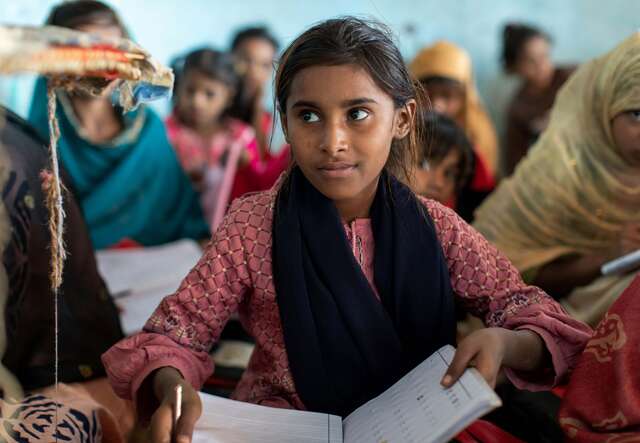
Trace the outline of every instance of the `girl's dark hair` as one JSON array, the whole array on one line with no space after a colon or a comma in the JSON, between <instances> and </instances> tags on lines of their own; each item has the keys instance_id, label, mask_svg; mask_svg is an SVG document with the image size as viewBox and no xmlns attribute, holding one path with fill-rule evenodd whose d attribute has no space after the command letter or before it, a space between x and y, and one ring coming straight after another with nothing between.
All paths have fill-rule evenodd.
<instances>
[{"instance_id":1,"label":"girl's dark hair","mask_svg":"<svg viewBox=\"0 0 640 443\"><path fill-rule=\"evenodd\" d=\"M439 85L452 87L456 88L460 88L464 89L464 84L457 80L449 77L441 76L433 76L429 76L418 79L423 87L428 89L429 86L434 86Z\"/></svg>"},{"instance_id":2,"label":"girl's dark hair","mask_svg":"<svg viewBox=\"0 0 640 443\"><path fill-rule=\"evenodd\" d=\"M257 39L264 40L270 43L273 47L276 52L279 48L279 44L275 37L270 33L266 27L258 26L260 27L250 27L244 28L238 31L234 36L232 40L231 47L232 52L237 50L237 49L244 41L252 39Z\"/></svg>"},{"instance_id":3,"label":"girl's dark hair","mask_svg":"<svg viewBox=\"0 0 640 443\"><path fill-rule=\"evenodd\" d=\"M239 79L234 68L232 57L227 53L210 48L201 48L188 53L185 57L180 70L180 75L182 76L191 71L196 71L212 79L223 83L232 89L237 90Z\"/></svg>"},{"instance_id":4,"label":"girl's dark hair","mask_svg":"<svg viewBox=\"0 0 640 443\"><path fill-rule=\"evenodd\" d=\"M517 62L523 47L529 40L535 37L542 37L551 43L551 38L543 31L535 27L521 23L508 23L503 30L503 44L502 59L505 69L510 70L514 68Z\"/></svg>"},{"instance_id":5,"label":"girl's dark hair","mask_svg":"<svg viewBox=\"0 0 640 443\"><path fill-rule=\"evenodd\" d=\"M294 77L302 70L315 66L357 65L368 73L379 88L389 95L397 108L403 107L411 100L417 100L419 110L422 104L422 90L417 82L411 77L399 51L394 43L390 30L381 23L348 16L319 23L306 31L291 43L282 56L276 73L275 84L275 95L278 112L284 115ZM393 141L386 167L391 173L402 179L409 180L416 160L420 128L413 120L409 135L403 139Z\"/></svg>"},{"instance_id":6,"label":"girl's dark hair","mask_svg":"<svg viewBox=\"0 0 640 443\"><path fill-rule=\"evenodd\" d=\"M109 26L116 26L120 28L124 37L128 38L129 34L118 15L111 7L100 1L96 0L74 0L63 2L53 7L45 23L44 24L75 29L85 25L97 24Z\"/></svg>"},{"instance_id":7,"label":"girl's dark hair","mask_svg":"<svg viewBox=\"0 0 640 443\"><path fill-rule=\"evenodd\" d=\"M191 71L196 71L209 78L220 82L232 89L234 94L237 94L240 80L235 71L232 58L230 54L207 47L203 47L192 51L185 55L174 58L171 62L171 67L174 72L174 91L178 92L173 96L174 106L178 97L177 97L180 92L180 86L186 74ZM225 115L229 113L227 108Z\"/></svg>"},{"instance_id":8,"label":"girl's dark hair","mask_svg":"<svg viewBox=\"0 0 640 443\"><path fill-rule=\"evenodd\" d=\"M456 192L460 192L464 188L471 178L474 164L474 159L473 148L463 129L452 119L446 116L436 112L426 111L428 112L418 112L417 117L423 127L428 129L428 132L424 132L420 145L419 160L418 164L422 164L425 160L440 161L452 151L457 151L460 155L458 166L460 172L456 182Z\"/></svg>"}]
</instances>

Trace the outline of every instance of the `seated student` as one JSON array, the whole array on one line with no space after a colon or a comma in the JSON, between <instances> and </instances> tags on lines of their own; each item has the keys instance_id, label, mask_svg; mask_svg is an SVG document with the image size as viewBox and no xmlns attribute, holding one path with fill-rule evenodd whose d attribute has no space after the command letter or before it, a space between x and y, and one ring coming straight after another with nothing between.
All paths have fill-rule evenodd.
<instances>
[{"instance_id":1,"label":"seated student","mask_svg":"<svg viewBox=\"0 0 640 443\"><path fill-rule=\"evenodd\" d=\"M494 385L500 368L505 366L508 377L521 388L545 390L564 378L591 332L587 326L566 316L559 305L538 288L524 285L515 269L499 252L449 209L436 202L416 196L401 182L410 176L416 149L416 113L419 97L397 47L384 26L350 17L323 21L296 38L284 54L276 76L275 92L282 123L297 165L272 190L236 199L201 259L174 295L166 297L146 324L144 331L119 343L102 356L115 390L123 397L137 399L140 419L151 418L151 434L154 441L168 441L172 431L171 414L176 384L183 387L182 415L174 432L187 442L202 408L196 391L213 370L208 352L228 320L235 312L256 341L252 358L234 394L234 399L270 406L327 412L344 416L385 389L443 345L455 343L455 300L485 320L489 328L475 332L461 342L442 383L449 387L472 361L489 384Z\"/></svg>"},{"instance_id":2,"label":"seated student","mask_svg":"<svg viewBox=\"0 0 640 443\"><path fill-rule=\"evenodd\" d=\"M186 237L197 239L208 237L208 227L203 218L197 196L184 173L168 140L162 122L152 110L144 106L125 115L106 98L98 98L79 93L58 92L58 117L61 135L58 146L61 161L70 176L70 186L83 210L94 248L106 248L127 237L144 245L160 244ZM105 4L94 0L75 0L62 3L52 9L47 24L114 37L122 37L128 35L115 12ZM29 120L44 137L48 139L48 126L46 84L43 78L36 83Z\"/></svg>"},{"instance_id":3,"label":"seated student","mask_svg":"<svg viewBox=\"0 0 640 443\"><path fill-rule=\"evenodd\" d=\"M458 213L466 220L472 220L474 211L487 195L494 189L497 172L498 145L494 128L482 105L474 83L471 60L466 51L449 42L441 41L420 51L410 64L410 71L421 83L425 89L434 110L448 116L464 129L474 149L474 171L472 179L462 192L458 204Z\"/></svg>"},{"instance_id":4,"label":"seated student","mask_svg":"<svg viewBox=\"0 0 640 443\"><path fill-rule=\"evenodd\" d=\"M26 122L4 108L0 108L0 188L2 192L0 220L0 308L2 323L0 330L0 379L2 415L0 422L0 442L37 442L54 440L52 397L59 403L59 441L93 441L90 430L104 435L104 441L121 442L134 425L133 405L117 397L107 381L100 357L103 352L123 337L116 307L98 272L93 251L81 212L72 194L66 192L64 202L66 217L64 237L68 254L59 299L59 380L61 384L56 396L54 372L54 296L50 286L50 235L41 172L48 168L48 157L44 142ZM65 185L69 177L62 171L62 180ZM23 392L28 395L23 401L20 397Z\"/></svg>"},{"instance_id":5,"label":"seated student","mask_svg":"<svg viewBox=\"0 0 640 443\"><path fill-rule=\"evenodd\" d=\"M611 307L597 327L593 336L587 345L571 378L565 394L559 416L559 421L566 435L567 441L585 443L608 442L614 443L637 442L640 438L640 370L640 276L636 276L630 285Z\"/></svg>"},{"instance_id":6,"label":"seated student","mask_svg":"<svg viewBox=\"0 0 640 443\"><path fill-rule=\"evenodd\" d=\"M270 149L273 133L273 116L264 106L265 93L272 76L274 60L278 49L278 43L274 36L264 27L250 27L239 30L234 36L231 45L231 52L234 58L236 69L241 78L239 89L230 111L230 115L251 125L255 131L259 149L256 153L252 153L249 164L239 170L233 197L239 196L249 192L254 192L269 189L288 165L289 161L289 147L284 145L278 153L273 153Z\"/></svg>"},{"instance_id":7,"label":"seated student","mask_svg":"<svg viewBox=\"0 0 640 443\"><path fill-rule=\"evenodd\" d=\"M576 318L595 325L634 276L602 276L600 270L604 263L640 248L640 74L640 34L634 34L610 52L580 67L560 91L551 114L549 126L511 177L505 180L495 192L477 211L475 227L508 256L528 282L539 286L553 296L560 299L567 310Z\"/></svg>"},{"instance_id":8,"label":"seated student","mask_svg":"<svg viewBox=\"0 0 640 443\"><path fill-rule=\"evenodd\" d=\"M257 145L253 129L243 122L229 117L228 113L229 107L237 91L239 82L233 67L231 57L226 54L212 49L204 48L189 53L182 64L173 113L166 121L168 136L177 153L183 168L188 174L194 185L202 194L201 200L205 215L213 231L218 226L229 204L237 183L236 171L248 163L250 155L257 155Z\"/></svg>"},{"instance_id":9,"label":"seated student","mask_svg":"<svg viewBox=\"0 0 640 443\"><path fill-rule=\"evenodd\" d=\"M417 167L414 173L415 177L414 191L418 194L437 201L447 206L455 209L459 194L470 179L473 167L473 150L463 130L451 119L441 114L434 112L418 112L417 117L423 119L422 127L426 129L421 141Z\"/></svg>"},{"instance_id":10,"label":"seated student","mask_svg":"<svg viewBox=\"0 0 640 443\"><path fill-rule=\"evenodd\" d=\"M516 75L522 79L522 84L512 99L508 109L505 154L505 176L511 175L519 162L547 126L551 109L558 91L574 70L574 67L557 67L553 65L549 55L551 40L549 36L539 29L524 24L512 23L505 26L503 33L503 50L502 60L507 71Z\"/></svg>"}]
</instances>

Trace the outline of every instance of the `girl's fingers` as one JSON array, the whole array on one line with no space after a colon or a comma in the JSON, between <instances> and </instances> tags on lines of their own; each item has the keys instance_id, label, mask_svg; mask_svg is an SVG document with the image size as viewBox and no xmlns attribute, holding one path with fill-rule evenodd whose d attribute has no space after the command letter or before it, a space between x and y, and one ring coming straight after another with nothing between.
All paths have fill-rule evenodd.
<instances>
[{"instance_id":1,"label":"girl's fingers","mask_svg":"<svg viewBox=\"0 0 640 443\"><path fill-rule=\"evenodd\" d=\"M491 388L495 388L499 366L496 365L496 363L490 353L486 352L479 352L476 357L475 362L475 368L491 387Z\"/></svg>"},{"instance_id":2,"label":"girl's fingers","mask_svg":"<svg viewBox=\"0 0 640 443\"><path fill-rule=\"evenodd\" d=\"M449 387L455 383L464 372L477 353L477 349L476 346L471 346L467 345L463 342L457 349L451 362L441 382L444 387Z\"/></svg>"},{"instance_id":3,"label":"girl's fingers","mask_svg":"<svg viewBox=\"0 0 640 443\"><path fill-rule=\"evenodd\" d=\"M150 425L151 435L151 441L154 443L171 443L172 423L172 406L170 402L162 402L162 403L155 412L152 417Z\"/></svg>"},{"instance_id":4,"label":"girl's fingers","mask_svg":"<svg viewBox=\"0 0 640 443\"><path fill-rule=\"evenodd\" d=\"M176 438L176 443L189 443L191 442L195 425L201 414L201 403L198 395L186 402L183 402L182 409L182 413L177 425Z\"/></svg>"}]
</instances>

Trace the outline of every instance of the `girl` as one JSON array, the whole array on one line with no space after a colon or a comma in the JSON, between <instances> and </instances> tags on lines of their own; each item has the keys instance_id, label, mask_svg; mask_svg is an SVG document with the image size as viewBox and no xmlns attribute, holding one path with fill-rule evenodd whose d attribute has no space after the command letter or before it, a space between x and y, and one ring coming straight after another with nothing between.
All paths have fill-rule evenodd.
<instances>
[{"instance_id":1,"label":"girl","mask_svg":"<svg viewBox=\"0 0 640 443\"><path fill-rule=\"evenodd\" d=\"M423 85L435 110L454 120L465 131L471 142L474 149L474 172L470 183L462 190L457 209L459 214L466 220L471 221L475 210L488 194L494 189L497 166L497 140L493 126L480 100L474 83L471 60L467 52L453 44L445 41L441 41L420 51L410 65L411 72Z\"/></svg>"},{"instance_id":2,"label":"girl","mask_svg":"<svg viewBox=\"0 0 640 443\"><path fill-rule=\"evenodd\" d=\"M522 81L522 85L512 99L508 112L505 159L505 175L511 175L517 165L548 124L549 113L559 90L573 71L573 67L554 67L549 56L551 40L548 35L536 28L523 24L506 24L503 33L503 52L502 59L505 69L510 73L517 75Z\"/></svg>"},{"instance_id":3,"label":"girl","mask_svg":"<svg viewBox=\"0 0 640 443\"><path fill-rule=\"evenodd\" d=\"M556 303L537 288L525 286L509 262L452 211L435 202L418 198L399 180L409 175L418 139L414 119L418 99L413 82L388 31L380 25L349 17L321 22L298 37L285 52L278 69L275 86L278 108L296 164L272 190L236 200L203 256L175 294L164 299L146 325L144 332L120 342L103 356L115 390L124 397L137 399L141 418L150 418L153 441L170 441L173 390L178 383L184 387L183 414L177 426L178 441L188 442L201 409L197 390L214 369L207 352L216 341L225 323L236 311L256 342L254 354L234 394L235 399L263 405L347 414L388 387L442 345L455 341L455 298L487 321L490 328L476 332L462 342L442 383L447 386L455 382L471 360L492 386L501 367L506 367L508 376L521 387L545 389L566 376L589 334L589 328L567 317Z\"/></svg>"},{"instance_id":4,"label":"girl","mask_svg":"<svg viewBox=\"0 0 640 443\"><path fill-rule=\"evenodd\" d=\"M57 117L60 125L59 156L71 178L71 187L84 213L94 248L106 248L128 237L144 245L160 244L186 237L197 239L208 236L208 228L202 215L197 196L180 166L168 140L162 122L151 109L144 107L124 115L121 109L112 105L109 99L58 91ZM46 23L115 38L126 37L127 33L116 13L108 6L96 0L74 0L54 7ZM29 119L42 136L49 138L45 79L39 79L34 92Z\"/></svg>"},{"instance_id":5,"label":"girl","mask_svg":"<svg viewBox=\"0 0 640 443\"><path fill-rule=\"evenodd\" d=\"M418 112L417 118L421 119L421 124L426 130L420 143L419 157L415 174L414 189L416 193L437 201L451 208L456 208L457 201L461 191L467 184L471 176L473 165L473 153L470 143L463 131L454 121L443 115L433 112Z\"/></svg>"},{"instance_id":6,"label":"girl","mask_svg":"<svg viewBox=\"0 0 640 443\"><path fill-rule=\"evenodd\" d=\"M202 194L201 200L205 215L210 224L212 231L218 226L228 206L230 198L238 196L236 188L236 173L238 166L246 165L250 154L257 155L257 147L254 133L251 127L238 120L228 117L228 110L238 87L238 81L229 55L207 48L191 52L186 57L181 71L173 114L166 121L168 136L177 153L183 168L188 174L194 185Z\"/></svg>"},{"instance_id":7,"label":"girl","mask_svg":"<svg viewBox=\"0 0 640 443\"><path fill-rule=\"evenodd\" d=\"M266 85L272 79L273 63L278 47L278 42L265 27L253 27L240 30L234 37L231 46L231 51L235 60L236 68L243 80L242 87L236 98L232 112L235 117L252 124L260 142L261 152L265 153L268 146L268 137L273 121L271 113L264 109L263 101Z\"/></svg>"},{"instance_id":8,"label":"girl","mask_svg":"<svg viewBox=\"0 0 640 443\"><path fill-rule=\"evenodd\" d=\"M287 166L289 161L289 149L286 145L276 154L270 151L269 147L273 136L273 116L264 106L265 91L272 75L274 58L278 50L278 42L265 27L251 27L240 30L232 40L231 49L236 69L241 78L240 87L230 111L230 115L252 126L256 134L259 150L252 157L249 165L239 170L236 186L239 196L245 193L269 189Z\"/></svg>"},{"instance_id":9,"label":"girl","mask_svg":"<svg viewBox=\"0 0 640 443\"><path fill-rule=\"evenodd\" d=\"M612 51L580 67L560 91L551 114L549 126L511 177L505 181L477 212L476 228L510 258L527 281L540 286L555 297L563 299L563 304L572 315L593 325L597 324L606 310L633 278L633 274L602 277L600 270L604 263L640 248L640 80L640 34L634 34Z\"/></svg>"},{"instance_id":10,"label":"girl","mask_svg":"<svg viewBox=\"0 0 640 443\"><path fill-rule=\"evenodd\" d=\"M490 175L495 176L497 168L497 140L493 126L481 102L474 83L471 59L465 50L447 41L440 41L421 50L411 63L410 68L411 72L424 86L435 110L455 120L467 133Z\"/></svg>"}]
</instances>

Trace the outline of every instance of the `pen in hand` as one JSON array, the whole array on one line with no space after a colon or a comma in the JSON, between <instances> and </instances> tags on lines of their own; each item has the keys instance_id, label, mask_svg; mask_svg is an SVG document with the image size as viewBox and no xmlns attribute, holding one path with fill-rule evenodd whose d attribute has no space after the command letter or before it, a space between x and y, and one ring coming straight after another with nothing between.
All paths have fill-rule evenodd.
<instances>
[{"instance_id":1,"label":"pen in hand","mask_svg":"<svg viewBox=\"0 0 640 443\"><path fill-rule=\"evenodd\" d=\"M182 385L178 384L175 388L175 400L173 414L173 428L172 426L173 441L176 441L177 433L177 426L181 415L182 399Z\"/></svg>"}]
</instances>

